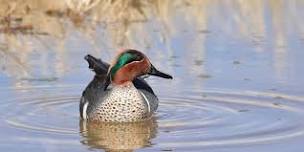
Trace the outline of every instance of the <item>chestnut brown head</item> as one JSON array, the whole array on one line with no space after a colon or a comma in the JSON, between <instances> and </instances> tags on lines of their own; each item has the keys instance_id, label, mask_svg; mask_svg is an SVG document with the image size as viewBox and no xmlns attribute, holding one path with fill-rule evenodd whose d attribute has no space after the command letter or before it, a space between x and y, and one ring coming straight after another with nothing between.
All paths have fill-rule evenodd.
<instances>
[{"instance_id":1,"label":"chestnut brown head","mask_svg":"<svg viewBox=\"0 0 304 152\"><path fill-rule=\"evenodd\" d=\"M106 90L108 86L111 82L117 85L120 85L126 82L128 82L132 81L137 77L148 74L148 75L152 75L161 77L163 78L172 79L172 76L165 73L159 71L152 65L147 57L142 53L136 50L128 49L119 54L118 56L109 69L107 76L107 78L104 89Z\"/></svg>"}]
</instances>

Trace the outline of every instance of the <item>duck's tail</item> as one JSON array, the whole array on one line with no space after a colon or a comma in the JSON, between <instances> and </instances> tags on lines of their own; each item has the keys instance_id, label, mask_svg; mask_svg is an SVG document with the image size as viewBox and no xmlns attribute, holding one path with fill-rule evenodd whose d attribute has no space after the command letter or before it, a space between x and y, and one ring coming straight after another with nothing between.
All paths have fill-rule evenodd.
<instances>
[{"instance_id":1,"label":"duck's tail","mask_svg":"<svg viewBox=\"0 0 304 152\"><path fill-rule=\"evenodd\" d=\"M96 58L93 56L89 54L85 56L84 59L88 62L89 66L89 68L93 70L96 74L97 75L106 75L108 71L108 69L110 65L108 63L104 62L100 59Z\"/></svg>"}]
</instances>

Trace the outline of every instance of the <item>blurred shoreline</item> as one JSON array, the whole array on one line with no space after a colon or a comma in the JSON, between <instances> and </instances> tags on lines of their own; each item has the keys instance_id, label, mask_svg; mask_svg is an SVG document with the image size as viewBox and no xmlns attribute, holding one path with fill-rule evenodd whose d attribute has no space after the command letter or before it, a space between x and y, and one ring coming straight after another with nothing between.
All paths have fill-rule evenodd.
<instances>
[{"instance_id":1,"label":"blurred shoreline","mask_svg":"<svg viewBox=\"0 0 304 152\"><path fill-rule=\"evenodd\" d=\"M144 1L130 0L55 0L53 1L41 0L0 0L0 59L1 71L17 79L30 79L44 75L51 75L50 79L55 79L67 73L75 61L71 61L75 52L89 53L109 59L115 54L110 51L123 47L128 47L140 49L159 58L163 56L173 57L181 54L177 44L174 39L181 38L185 40L183 48L195 52L184 57L199 63L204 60L210 37L217 37L216 46L220 46L221 41L226 42L225 38L243 42L253 47L255 52L273 51L274 67L279 75L285 72L287 64L286 57L288 53L289 43L303 43L304 36L303 15L304 1L298 0L256 0L252 1L234 0L221 1L217 0L178 0L174 1L166 0ZM204 68L197 69L189 68L190 72L198 70L198 73L204 73ZM287 41L289 35L293 35L295 42ZM172 65L177 66L184 63L175 63L170 61Z\"/></svg>"}]
</instances>

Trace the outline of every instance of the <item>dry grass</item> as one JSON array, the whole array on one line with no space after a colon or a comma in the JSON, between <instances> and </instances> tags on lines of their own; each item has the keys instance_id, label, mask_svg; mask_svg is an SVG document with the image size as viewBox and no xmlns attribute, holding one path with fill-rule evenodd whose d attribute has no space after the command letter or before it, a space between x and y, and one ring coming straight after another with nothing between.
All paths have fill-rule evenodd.
<instances>
[{"instance_id":1,"label":"dry grass","mask_svg":"<svg viewBox=\"0 0 304 152\"><path fill-rule=\"evenodd\" d=\"M239 0L159 0L66 0L0 0L0 46L1 58L12 56L7 54L16 54L7 63L19 64L27 68L31 59L31 55L35 49L41 51L53 51L60 56L64 56L66 41L76 31L80 33L82 38L89 42L95 50L95 54L108 49L114 50L120 47L134 47L145 50L160 44L165 46L165 49L160 56L164 54L170 56L174 55L174 50L171 43L172 38L177 37L186 32L193 31L197 33L194 40L189 44L185 44L185 50L189 49L198 51L194 55L188 57L200 60L204 55L204 47L202 46L210 30L212 24L220 25L219 33L237 36L253 41L256 46L262 45L266 38L266 28L267 24L272 26L273 32L278 34L275 43L278 45L286 45L284 38L287 31L294 28L304 35L303 20L301 9L296 7L304 8L304 3L300 0L291 0L287 2L283 0L270 0L268 1L260 0L251 1ZM57 73L62 73L67 66L63 57L58 57L59 61L55 67L59 69ZM265 18L265 6L271 11L270 17ZM268 20L274 24L267 23ZM32 71L27 69L23 71Z\"/></svg>"}]
</instances>

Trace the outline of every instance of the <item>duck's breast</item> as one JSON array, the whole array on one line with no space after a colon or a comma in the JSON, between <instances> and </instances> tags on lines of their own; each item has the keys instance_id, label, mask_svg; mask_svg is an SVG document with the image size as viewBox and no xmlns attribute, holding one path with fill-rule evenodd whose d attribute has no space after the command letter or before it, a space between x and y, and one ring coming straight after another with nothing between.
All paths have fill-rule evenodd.
<instances>
[{"instance_id":1,"label":"duck's breast","mask_svg":"<svg viewBox=\"0 0 304 152\"><path fill-rule=\"evenodd\" d=\"M144 95L141 91L136 89L133 85L129 85L131 86L118 86L114 87L102 98L100 100L97 105L93 108L91 113L89 115L89 119L93 120L109 122L131 122L144 120L149 118L152 114L152 110L155 108L153 104L152 106L149 102L147 102L145 98L149 98L151 97L142 96Z\"/></svg>"}]
</instances>

